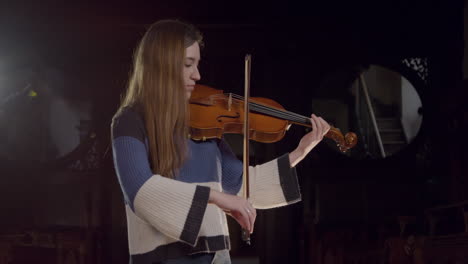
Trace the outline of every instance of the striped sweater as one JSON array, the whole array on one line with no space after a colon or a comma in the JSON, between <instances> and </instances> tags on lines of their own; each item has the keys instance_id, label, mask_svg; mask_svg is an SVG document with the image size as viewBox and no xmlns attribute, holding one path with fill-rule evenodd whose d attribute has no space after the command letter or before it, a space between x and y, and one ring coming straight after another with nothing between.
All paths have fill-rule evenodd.
<instances>
[{"instance_id":1,"label":"striped sweater","mask_svg":"<svg viewBox=\"0 0 468 264\"><path fill-rule=\"evenodd\" d=\"M242 162L238 160L228 145L224 140L210 140L202 142L188 141L188 158L173 180L154 173L150 170L148 142L142 117L136 112L127 107L114 116L112 124L112 143L114 163L117 175L124 197L127 219L128 238L131 263L153 263L186 255L205 252L220 252L229 250L230 246L226 214L214 204L208 204L210 189L238 195L242 190ZM262 209L277 207L300 201L300 193L295 169L290 167L288 153L276 159L261 165L249 167L250 179L250 200L255 208Z\"/></svg>"}]
</instances>

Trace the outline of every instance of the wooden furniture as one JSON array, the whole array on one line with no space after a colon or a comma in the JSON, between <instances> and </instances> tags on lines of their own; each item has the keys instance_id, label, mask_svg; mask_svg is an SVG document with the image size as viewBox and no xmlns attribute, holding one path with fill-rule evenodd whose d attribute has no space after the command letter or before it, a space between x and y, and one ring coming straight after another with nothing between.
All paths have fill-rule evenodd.
<instances>
[{"instance_id":1,"label":"wooden furniture","mask_svg":"<svg viewBox=\"0 0 468 264\"><path fill-rule=\"evenodd\" d=\"M71 264L98 264L102 263L101 254L102 244L101 246L102 236L100 231L80 228L68 227L55 227L55 228L27 230L16 234L8 234L0 235L0 264L13 264L34 263L38 261L42 263Z\"/></svg>"},{"instance_id":2,"label":"wooden furniture","mask_svg":"<svg viewBox=\"0 0 468 264\"><path fill-rule=\"evenodd\" d=\"M468 263L468 201L461 202L433 208L426 210L426 215L430 226L429 231L430 235L426 238L424 245L424 258L427 263Z\"/></svg>"}]
</instances>

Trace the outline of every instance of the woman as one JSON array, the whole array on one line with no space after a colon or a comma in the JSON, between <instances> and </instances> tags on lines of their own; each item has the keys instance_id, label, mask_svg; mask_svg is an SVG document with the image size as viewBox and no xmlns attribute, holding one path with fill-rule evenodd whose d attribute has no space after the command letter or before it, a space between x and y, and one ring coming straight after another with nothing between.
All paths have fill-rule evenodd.
<instances>
[{"instance_id":1,"label":"woman","mask_svg":"<svg viewBox=\"0 0 468 264\"><path fill-rule=\"evenodd\" d=\"M301 160L321 141L330 127L322 118L312 115L313 131L304 136L295 150L267 163L250 168L251 176L250 190L251 196L249 201L237 195L242 190L242 164L235 156L224 140L212 140L197 142L188 139L188 100L196 82L201 78L198 68L202 38L200 33L191 25L174 20L163 20L152 25L143 37L135 53L133 69L126 95L112 122L113 157L117 174L125 199L127 217L129 246L132 263L230 263L228 250L230 246L225 211L244 228L252 233L256 216L256 208L264 209L286 205L301 200L294 166Z\"/></svg>"}]
</instances>

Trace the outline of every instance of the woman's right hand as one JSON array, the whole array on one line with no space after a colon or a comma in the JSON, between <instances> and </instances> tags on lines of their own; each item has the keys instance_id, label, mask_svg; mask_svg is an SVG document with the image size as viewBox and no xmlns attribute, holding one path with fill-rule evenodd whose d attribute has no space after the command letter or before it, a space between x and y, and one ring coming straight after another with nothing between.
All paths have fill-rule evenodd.
<instances>
[{"instance_id":1,"label":"woman's right hand","mask_svg":"<svg viewBox=\"0 0 468 264\"><path fill-rule=\"evenodd\" d=\"M254 228L254 224L256 217L256 211L253 207L249 201L242 197L237 196L224 193L211 189L210 193L209 202L215 204L220 208L233 217L241 226L243 228L249 231L252 233Z\"/></svg>"}]
</instances>

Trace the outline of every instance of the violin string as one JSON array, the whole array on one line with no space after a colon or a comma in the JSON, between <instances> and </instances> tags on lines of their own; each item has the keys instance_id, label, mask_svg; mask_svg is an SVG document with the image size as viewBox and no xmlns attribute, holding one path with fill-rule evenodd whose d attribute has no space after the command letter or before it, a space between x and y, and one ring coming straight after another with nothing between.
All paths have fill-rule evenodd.
<instances>
[{"instance_id":1,"label":"violin string","mask_svg":"<svg viewBox=\"0 0 468 264\"><path fill-rule=\"evenodd\" d=\"M301 117L296 114L283 111L279 109L270 107L260 104L253 102L249 103L253 106L252 110L257 110L257 111L262 113L274 115L274 116L286 119L293 119L293 121L302 121ZM235 95L234 94L234 98L238 99L239 101L244 102L243 98L239 96Z\"/></svg>"},{"instance_id":2,"label":"violin string","mask_svg":"<svg viewBox=\"0 0 468 264\"><path fill-rule=\"evenodd\" d=\"M308 119L304 117L288 111L284 111L279 109L270 107L260 104L254 102L250 102L253 111L257 111L261 113L268 114L273 116L291 121L294 121L300 123L305 123L307 124Z\"/></svg>"},{"instance_id":3,"label":"violin string","mask_svg":"<svg viewBox=\"0 0 468 264\"><path fill-rule=\"evenodd\" d=\"M288 116L284 114L286 112L279 109L273 108L259 104L254 102L250 102L250 105L254 106L252 107L257 107L257 110L261 111L262 113L269 114L274 114L274 115L279 117L288 118ZM243 98L237 95L234 95L234 99L235 98L239 100L237 101L244 102ZM294 117L292 116L291 116L292 118ZM260 109L262 110L259 110ZM265 111L262 111L263 110Z\"/></svg>"},{"instance_id":4,"label":"violin string","mask_svg":"<svg viewBox=\"0 0 468 264\"><path fill-rule=\"evenodd\" d=\"M256 103L251 101L250 104L257 107L281 114L283 114L286 116L297 117L298 119L305 118L305 117L299 115L294 113L276 108L267 106L262 104ZM233 95L233 97L238 99L243 102L245 101L244 98L238 95Z\"/></svg>"},{"instance_id":5,"label":"violin string","mask_svg":"<svg viewBox=\"0 0 468 264\"><path fill-rule=\"evenodd\" d=\"M300 121L293 117L285 115L282 112L275 109L268 108L257 105L251 102L251 110L254 111L272 116L292 121ZM236 99L233 101L236 102L242 103L245 102L237 99Z\"/></svg>"},{"instance_id":6,"label":"violin string","mask_svg":"<svg viewBox=\"0 0 468 264\"><path fill-rule=\"evenodd\" d=\"M301 123L305 122L305 119L298 117L294 115L291 115L286 112L276 109L253 103L254 105L252 108L252 110L256 110L260 112L263 112L267 114L271 113L271 114L275 115L275 114L279 117L284 117L284 119L288 119L291 121L295 121Z\"/></svg>"},{"instance_id":7,"label":"violin string","mask_svg":"<svg viewBox=\"0 0 468 264\"><path fill-rule=\"evenodd\" d=\"M268 114L269 114L276 117L285 119L290 121L294 121L300 123L310 124L310 120L306 117L289 111L278 109L273 107L265 106L265 105L253 102L250 102L253 111L257 111L261 113ZM244 102L243 97L242 97L238 95L232 94L232 97L238 100Z\"/></svg>"}]
</instances>

